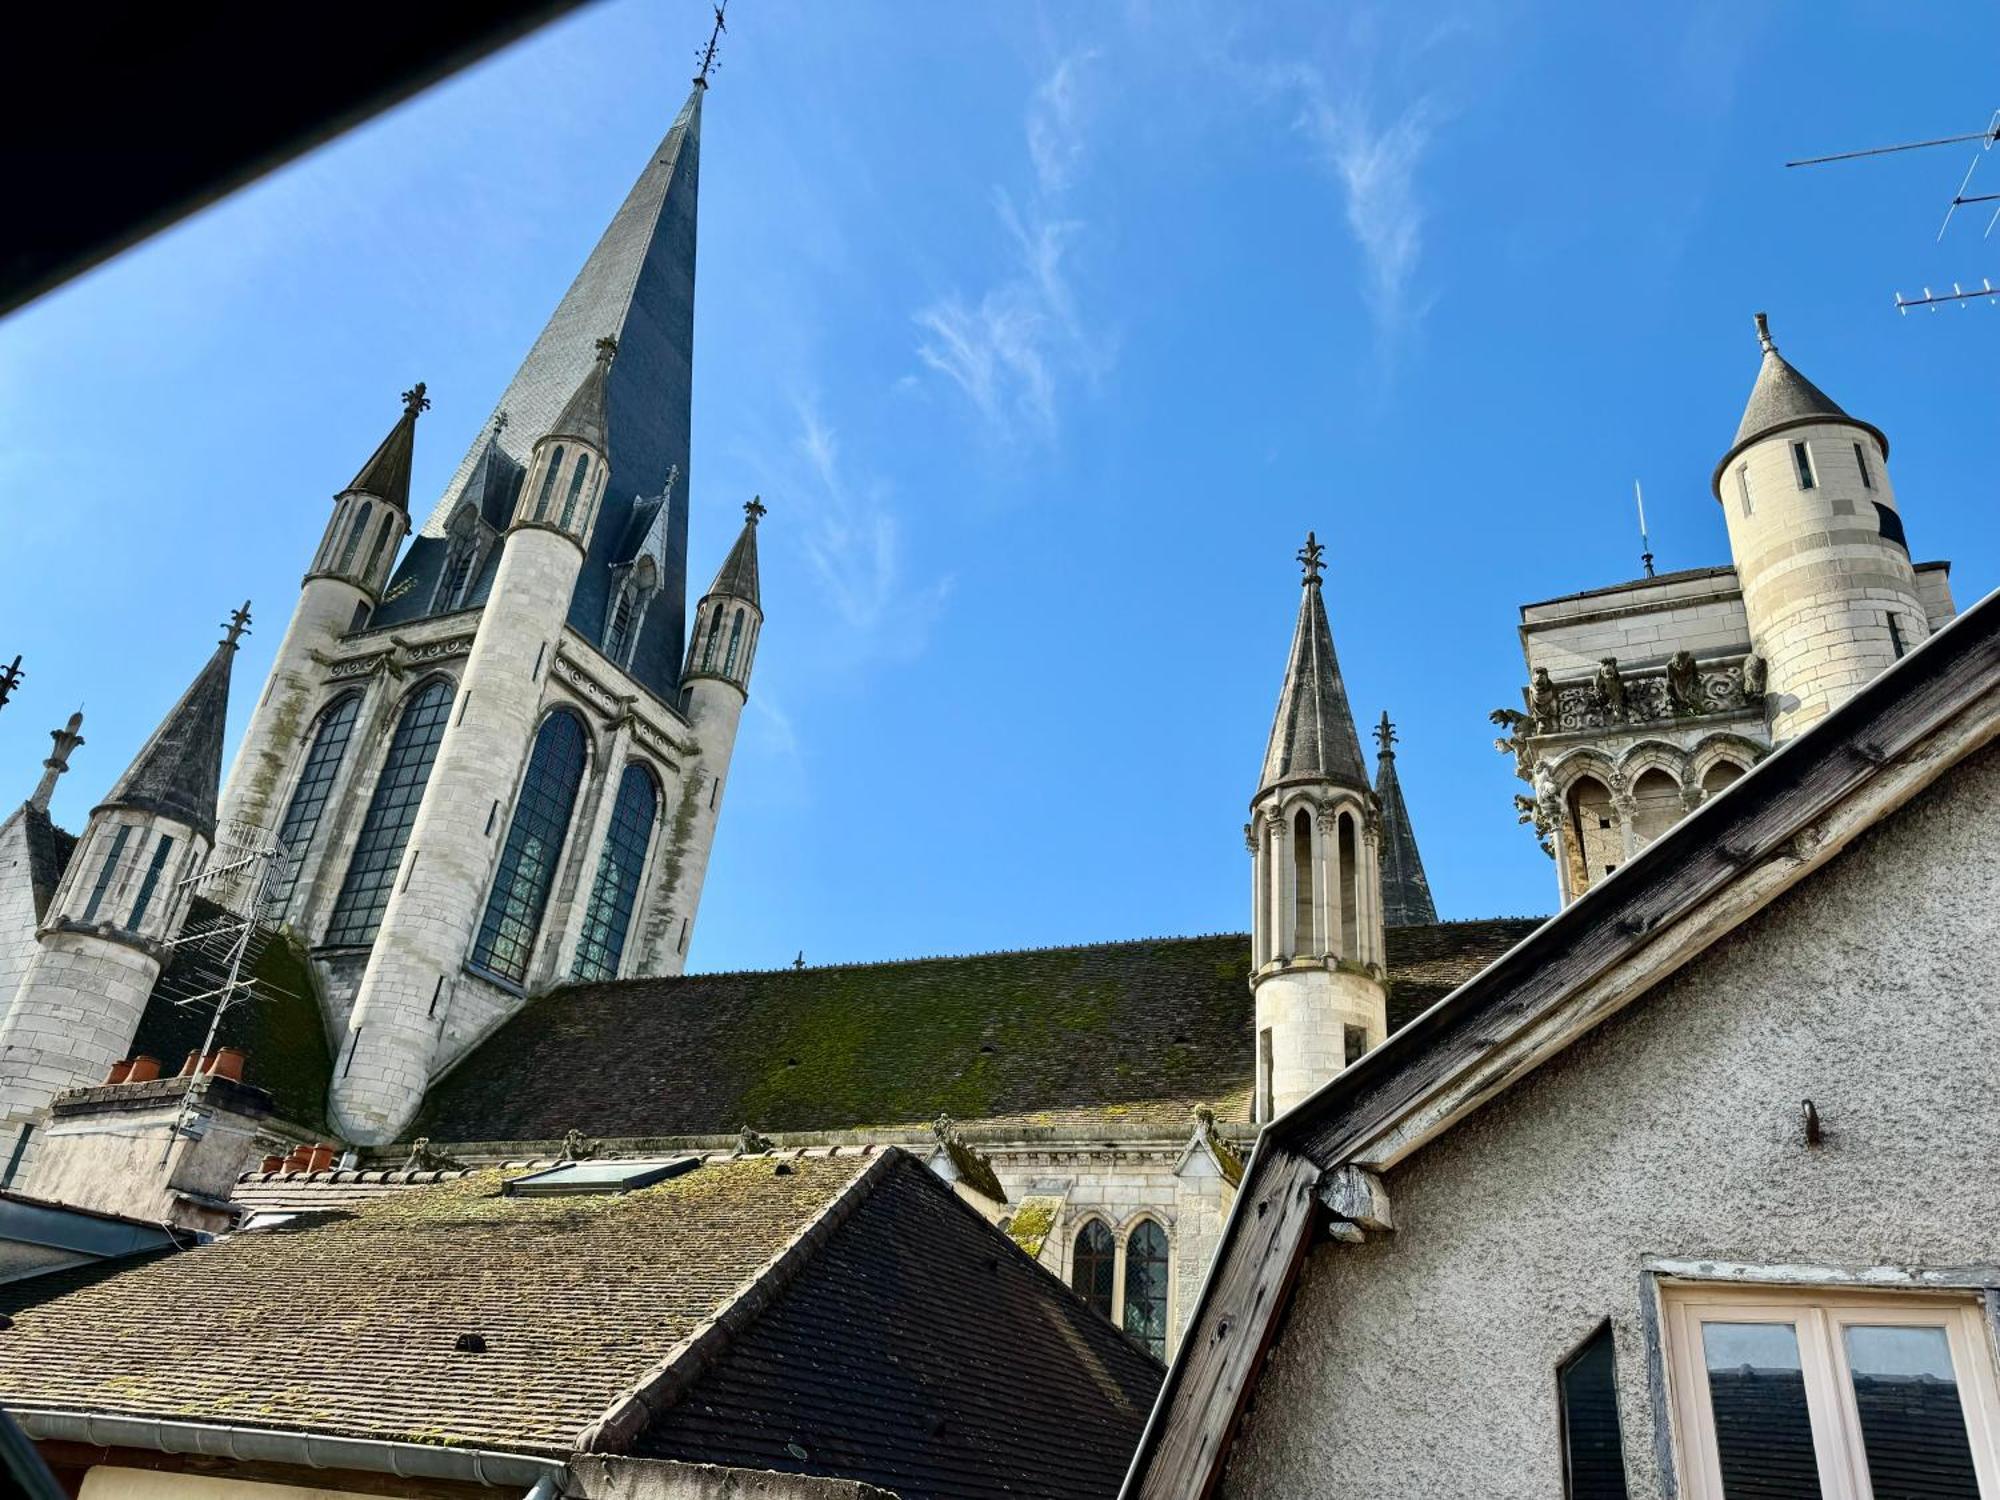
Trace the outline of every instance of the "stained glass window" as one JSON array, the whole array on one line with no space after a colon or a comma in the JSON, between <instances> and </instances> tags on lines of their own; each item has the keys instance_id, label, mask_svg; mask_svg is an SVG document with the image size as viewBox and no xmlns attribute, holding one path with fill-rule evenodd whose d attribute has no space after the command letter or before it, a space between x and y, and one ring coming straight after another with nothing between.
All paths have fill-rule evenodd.
<instances>
[{"instance_id":1,"label":"stained glass window","mask_svg":"<svg viewBox=\"0 0 2000 1500\"><path fill-rule=\"evenodd\" d=\"M337 571L346 572L351 570L373 506L364 500L357 511L341 556Z\"/></svg>"},{"instance_id":2,"label":"stained glass window","mask_svg":"<svg viewBox=\"0 0 2000 1500\"><path fill-rule=\"evenodd\" d=\"M543 484L537 496L534 513L534 519L546 519L555 484L565 453L564 445L557 445L552 453L546 470Z\"/></svg>"},{"instance_id":3,"label":"stained glass window","mask_svg":"<svg viewBox=\"0 0 2000 1500\"><path fill-rule=\"evenodd\" d=\"M450 611L459 607L468 583L474 558L475 546L469 539L455 542L448 554L435 597L434 608L440 611Z\"/></svg>"},{"instance_id":4,"label":"stained glass window","mask_svg":"<svg viewBox=\"0 0 2000 1500\"><path fill-rule=\"evenodd\" d=\"M277 835L286 855L273 877L269 893L270 911L274 917L282 915L295 889L300 870L312 841L351 736L361 697L353 692L340 698L323 713Z\"/></svg>"},{"instance_id":5,"label":"stained glass window","mask_svg":"<svg viewBox=\"0 0 2000 1500\"><path fill-rule=\"evenodd\" d=\"M332 914L324 941L330 944L368 944L374 940L446 726L454 689L449 682L438 678L420 689L407 703L392 739Z\"/></svg>"},{"instance_id":6,"label":"stained glass window","mask_svg":"<svg viewBox=\"0 0 2000 1500\"><path fill-rule=\"evenodd\" d=\"M658 798L653 777L643 766L629 764L622 776L585 915L573 971L577 979L601 979L617 977L656 815Z\"/></svg>"},{"instance_id":7,"label":"stained glass window","mask_svg":"<svg viewBox=\"0 0 2000 1500\"><path fill-rule=\"evenodd\" d=\"M1073 1247L1071 1285L1094 1311L1108 1320L1112 1313L1116 1251L1115 1240L1103 1221L1093 1219L1086 1222L1078 1232Z\"/></svg>"},{"instance_id":8,"label":"stained glass window","mask_svg":"<svg viewBox=\"0 0 2000 1500\"><path fill-rule=\"evenodd\" d=\"M561 710L549 715L538 734L473 952L474 965L517 983L525 978L544 913L586 760L586 736L576 716Z\"/></svg>"},{"instance_id":9,"label":"stained glass window","mask_svg":"<svg viewBox=\"0 0 2000 1500\"><path fill-rule=\"evenodd\" d=\"M1123 1324L1126 1334L1158 1359L1165 1360L1167 1324L1169 1252L1166 1234L1154 1220L1142 1220L1128 1236L1126 1248Z\"/></svg>"},{"instance_id":10,"label":"stained glass window","mask_svg":"<svg viewBox=\"0 0 2000 1500\"><path fill-rule=\"evenodd\" d=\"M579 453L573 471L572 479L561 516L561 525L566 529L572 525L578 503L589 468L589 453Z\"/></svg>"}]
</instances>

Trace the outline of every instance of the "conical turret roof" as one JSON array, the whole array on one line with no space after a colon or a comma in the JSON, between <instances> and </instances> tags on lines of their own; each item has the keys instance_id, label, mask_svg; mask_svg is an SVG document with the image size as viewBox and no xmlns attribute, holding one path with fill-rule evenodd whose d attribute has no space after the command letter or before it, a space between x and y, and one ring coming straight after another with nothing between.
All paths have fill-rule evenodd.
<instances>
[{"instance_id":1,"label":"conical turret roof","mask_svg":"<svg viewBox=\"0 0 2000 1500\"><path fill-rule=\"evenodd\" d=\"M1394 728L1385 710L1375 732L1379 747L1375 784L1382 829L1380 844L1382 907L1385 927L1400 927L1436 924L1437 916L1395 766Z\"/></svg>"},{"instance_id":2,"label":"conical turret roof","mask_svg":"<svg viewBox=\"0 0 2000 1500\"><path fill-rule=\"evenodd\" d=\"M1886 437L1873 425L1853 417L1782 356L1770 332L1767 315L1759 311L1754 317L1764 357L1733 443L1716 467L1712 487L1719 498L1722 476L1732 461L1746 448L1764 437L1794 427L1829 421L1843 422L1862 428L1877 439L1886 458L1888 446Z\"/></svg>"},{"instance_id":3,"label":"conical turret roof","mask_svg":"<svg viewBox=\"0 0 2000 1500\"><path fill-rule=\"evenodd\" d=\"M407 514L414 449L414 429L417 418L430 404L425 395L425 384L420 382L403 394L404 412L343 493L360 492L375 496Z\"/></svg>"},{"instance_id":4,"label":"conical turret roof","mask_svg":"<svg viewBox=\"0 0 2000 1500\"><path fill-rule=\"evenodd\" d=\"M609 452L609 425L606 413L606 388L609 372L618 347L615 337L607 335L596 339L596 359L550 428L548 435L579 439L592 445L601 454Z\"/></svg>"},{"instance_id":5,"label":"conical turret roof","mask_svg":"<svg viewBox=\"0 0 2000 1500\"><path fill-rule=\"evenodd\" d=\"M726 595L747 600L761 609L757 536L758 522L767 511L758 496L744 506L746 519L743 527L707 592L708 596Z\"/></svg>"},{"instance_id":6,"label":"conical turret roof","mask_svg":"<svg viewBox=\"0 0 2000 1500\"><path fill-rule=\"evenodd\" d=\"M1299 556L1305 567L1303 591L1291 652L1266 753L1259 792L1281 783L1304 780L1324 780L1366 792L1370 788L1358 739L1333 646L1321 592L1320 573L1323 549L1310 532Z\"/></svg>"},{"instance_id":7,"label":"conical turret roof","mask_svg":"<svg viewBox=\"0 0 2000 1500\"><path fill-rule=\"evenodd\" d=\"M235 615L222 642L105 798L104 804L167 816L212 837L215 827L231 672L237 640L249 618L247 604Z\"/></svg>"}]
</instances>

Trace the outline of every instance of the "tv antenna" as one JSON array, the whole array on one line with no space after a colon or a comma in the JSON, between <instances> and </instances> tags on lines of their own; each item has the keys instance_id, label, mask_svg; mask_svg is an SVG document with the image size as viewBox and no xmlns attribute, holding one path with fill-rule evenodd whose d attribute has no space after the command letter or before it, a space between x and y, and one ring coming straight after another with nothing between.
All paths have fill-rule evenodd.
<instances>
[{"instance_id":1,"label":"tv antenna","mask_svg":"<svg viewBox=\"0 0 2000 1500\"><path fill-rule=\"evenodd\" d=\"M1941 242L1959 206L1996 204L1981 237L1988 240L2000 221L2000 192L1975 193L1970 191L1979 164L2000 140L2000 110L1995 111L1983 131L1849 151L1786 162L1787 168L1832 164L1922 149L1976 142L1976 149L1956 191L1948 201L1934 243ZM1981 288L1968 291L1955 282L1951 294L1934 293L1926 286L1921 297L1907 299L1897 292L1896 301L1899 312L1906 313L1911 307L1927 307L1934 312L1944 303L1964 305L1979 297L1993 298L1995 291L1988 278L1982 278Z\"/></svg>"},{"instance_id":2,"label":"tv antenna","mask_svg":"<svg viewBox=\"0 0 2000 1500\"><path fill-rule=\"evenodd\" d=\"M1637 505L1639 530L1642 544L1641 558L1645 576L1649 579L1655 577L1654 555L1651 549L1643 503L1643 496L1640 481L1634 479L1635 498Z\"/></svg>"}]
</instances>

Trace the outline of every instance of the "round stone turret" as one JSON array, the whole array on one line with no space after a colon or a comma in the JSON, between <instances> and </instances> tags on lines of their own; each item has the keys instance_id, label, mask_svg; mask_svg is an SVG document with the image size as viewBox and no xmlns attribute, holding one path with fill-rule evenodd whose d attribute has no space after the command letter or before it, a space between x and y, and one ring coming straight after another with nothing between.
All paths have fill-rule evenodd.
<instances>
[{"instance_id":1,"label":"round stone turret","mask_svg":"<svg viewBox=\"0 0 2000 1500\"><path fill-rule=\"evenodd\" d=\"M1888 469L1888 440L1876 426L1851 416L1780 355L1763 313L1755 315L1764 360L1735 440L1714 471L1712 487L1722 506L1756 653L1768 667L1766 711L1774 743L1793 738L1930 634Z\"/></svg>"}]
</instances>

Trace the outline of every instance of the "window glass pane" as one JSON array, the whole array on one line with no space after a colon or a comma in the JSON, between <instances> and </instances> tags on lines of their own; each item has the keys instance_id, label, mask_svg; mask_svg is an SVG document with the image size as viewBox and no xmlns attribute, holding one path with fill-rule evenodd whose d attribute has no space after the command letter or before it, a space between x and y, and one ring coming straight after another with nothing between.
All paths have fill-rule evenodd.
<instances>
[{"instance_id":1,"label":"window glass pane","mask_svg":"<svg viewBox=\"0 0 2000 1500\"><path fill-rule=\"evenodd\" d=\"M1727 1500L1817 1500L1821 1496L1797 1333L1792 1324L1703 1322L1702 1335L1723 1488Z\"/></svg>"},{"instance_id":2,"label":"window glass pane","mask_svg":"<svg viewBox=\"0 0 2000 1500\"><path fill-rule=\"evenodd\" d=\"M1616 1393L1615 1363L1612 1330L1607 1322L1559 1371L1565 1445L1566 1494L1569 1500L1626 1500L1627 1494Z\"/></svg>"},{"instance_id":3,"label":"window glass pane","mask_svg":"<svg viewBox=\"0 0 2000 1500\"><path fill-rule=\"evenodd\" d=\"M561 525L566 528L572 525L578 501L589 468L589 454L580 452L574 465L572 480L565 501L561 517Z\"/></svg>"},{"instance_id":4,"label":"window glass pane","mask_svg":"<svg viewBox=\"0 0 2000 1500\"><path fill-rule=\"evenodd\" d=\"M1815 480L1808 447L1805 442L1794 442L1792 446L1799 488L1803 490L1815 488Z\"/></svg>"},{"instance_id":5,"label":"window glass pane","mask_svg":"<svg viewBox=\"0 0 2000 1500\"><path fill-rule=\"evenodd\" d=\"M277 835L285 853L272 877L269 893L269 911L274 917L282 914L295 888L299 870L314 837L355 723L360 700L359 694L348 694L324 713Z\"/></svg>"},{"instance_id":6,"label":"window glass pane","mask_svg":"<svg viewBox=\"0 0 2000 1500\"><path fill-rule=\"evenodd\" d=\"M1090 1220L1078 1233L1074 1247L1071 1285L1085 1300L1092 1310L1108 1320L1111 1316L1114 1284L1115 1243L1109 1229L1099 1220Z\"/></svg>"},{"instance_id":7,"label":"window glass pane","mask_svg":"<svg viewBox=\"0 0 2000 1500\"><path fill-rule=\"evenodd\" d=\"M603 979L617 976L657 809L657 797L652 776L641 766L631 765L623 773L579 939L573 972L577 979Z\"/></svg>"},{"instance_id":8,"label":"window glass pane","mask_svg":"<svg viewBox=\"0 0 2000 1500\"><path fill-rule=\"evenodd\" d=\"M343 572L351 571L361 539L366 528L372 509L370 503L364 501L360 506L353 521L339 564L339 570Z\"/></svg>"},{"instance_id":9,"label":"window glass pane","mask_svg":"<svg viewBox=\"0 0 2000 1500\"><path fill-rule=\"evenodd\" d=\"M130 825L119 825L116 829L108 852L100 869L82 920L86 923L95 922L100 906L118 871L124 848L131 831Z\"/></svg>"},{"instance_id":10,"label":"window glass pane","mask_svg":"<svg viewBox=\"0 0 2000 1500\"><path fill-rule=\"evenodd\" d=\"M377 931L445 729L453 694L451 683L439 679L424 687L406 706L390 744L324 939L329 944L371 944Z\"/></svg>"},{"instance_id":11,"label":"window glass pane","mask_svg":"<svg viewBox=\"0 0 2000 1500\"><path fill-rule=\"evenodd\" d=\"M1159 1359L1165 1359L1168 1291L1168 1253L1166 1235L1156 1222L1144 1220L1133 1230L1127 1241L1123 1324L1126 1334Z\"/></svg>"},{"instance_id":12,"label":"window glass pane","mask_svg":"<svg viewBox=\"0 0 2000 1500\"><path fill-rule=\"evenodd\" d=\"M1843 1334L1875 1500L1978 1500L1979 1491L1946 1333L1941 1327L1849 1326Z\"/></svg>"},{"instance_id":13,"label":"window glass pane","mask_svg":"<svg viewBox=\"0 0 2000 1500\"><path fill-rule=\"evenodd\" d=\"M546 519L553 490L566 452L563 445L556 445L546 469L543 483L537 496L534 512L534 519Z\"/></svg>"},{"instance_id":14,"label":"window glass pane","mask_svg":"<svg viewBox=\"0 0 2000 1500\"><path fill-rule=\"evenodd\" d=\"M142 927L161 876L174 842L172 836L162 835L154 848L154 852L136 900L129 926L136 931Z\"/></svg>"},{"instance_id":15,"label":"window glass pane","mask_svg":"<svg viewBox=\"0 0 2000 1500\"><path fill-rule=\"evenodd\" d=\"M567 831L586 758L586 741L580 722L569 712L551 713L538 734L473 952L473 962L483 969L517 982L525 978Z\"/></svg>"}]
</instances>

